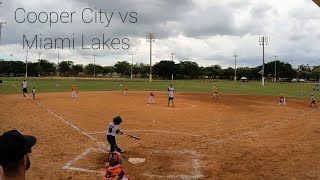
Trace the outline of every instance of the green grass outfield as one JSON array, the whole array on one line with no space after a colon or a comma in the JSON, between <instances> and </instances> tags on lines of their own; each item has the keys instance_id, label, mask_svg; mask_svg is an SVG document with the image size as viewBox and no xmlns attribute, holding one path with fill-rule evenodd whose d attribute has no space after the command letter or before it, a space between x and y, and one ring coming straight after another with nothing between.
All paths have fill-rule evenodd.
<instances>
[{"instance_id":1,"label":"green grass outfield","mask_svg":"<svg viewBox=\"0 0 320 180\"><path fill-rule=\"evenodd\" d=\"M261 86L261 82L257 81L252 81L245 83L222 80L154 80L150 84L147 79L96 79L72 78L68 79L64 78L59 79L61 87L56 87L56 82L59 80L52 78L28 78L28 89L30 93L32 87L35 86L38 93L47 92L66 92L71 91L71 86L75 84L79 92L84 91L113 91L120 90L120 82L123 81L123 86L128 86L129 90L140 91L165 91L171 82L174 86L176 92L207 92L211 94L213 83L217 85L219 93L244 94L253 94L264 95L279 96L282 92L286 97L309 98L310 94L314 94L319 100L320 96L320 91L313 91L312 88L313 85L304 83L271 83L267 82L265 86ZM1 86L0 84L0 94L12 94L21 93L12 85L14 85L21 89L21 83L24 78L4 78ZM304 89L305 95L300 95L302 87Z\"/></svg>"}]
</instances>

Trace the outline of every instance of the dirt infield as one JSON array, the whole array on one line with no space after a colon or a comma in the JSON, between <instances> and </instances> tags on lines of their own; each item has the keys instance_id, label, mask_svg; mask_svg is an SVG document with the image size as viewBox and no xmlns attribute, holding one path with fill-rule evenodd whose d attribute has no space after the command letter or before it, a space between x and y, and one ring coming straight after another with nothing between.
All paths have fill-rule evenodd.
<instances>
[{"instance_id":1,"label":"dirt infield","mask_svg":"<svg viewBox=\"0 0 320 180\"><path fill-rule=\"evenodd\" d=\"M12 95L0 96L1 109L0 128L1 133L6 130L16 128L27 134L33 134L38 138L38 142L33 151L31 168L27 175L28 179L101 179L101 173L106 157L108 146L105 140L105 131L113 116L122 115L123 122L119 127L126 133L141 137L140 141L121 135L117 136L117 140L120 147L126 150L124 164L130 176L137 180L166 179L320 179L320 145L319 141L320 131L320 112L315 108L308 107L309 102L299 99L287 99L287 106L278 106L276 97L244 95L222 95L218 101L211 98L210 94L200 93L176 93L174 109L166 106L166 92L155 92L156 98L156 105L147 105L148 92L129 92L129 96L122 96L121 92L80 92L77 99L71 99L71 93L47 93L39 94L36 103L19 95ZM143 158L147 160L143 163L135 165L128 162L128 158Z\"/></svg>"}]
</instances>

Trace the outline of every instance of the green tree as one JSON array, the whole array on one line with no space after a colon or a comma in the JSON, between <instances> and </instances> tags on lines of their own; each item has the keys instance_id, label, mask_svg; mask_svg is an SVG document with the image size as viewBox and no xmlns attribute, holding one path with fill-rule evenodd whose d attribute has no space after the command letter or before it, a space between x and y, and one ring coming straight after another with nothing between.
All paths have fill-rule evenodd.
<instances>
[{"instance_id":1,"label":"green tree","mask_svg":"<svg viewBox=\"0 0 320 180\"><path fill-rule=\"evenodd\" d=\"M196 62L188 61L181 61L179 64L180 71L180 75L184 78L198 78L199 72L199 67L197 63Z\"/></svg>"},{"instance_id":2,"label":"green tree","mask_svg":"<svg viewBox=\"0 0 320 180\"><path fill-rule=\"evenodd\" d=\"M115 71L115 72L123 76L124 76L128 77L131 73L131 65L126 61L119 61L114 65Z\"/></svg>"},{"instance_id":3,"label":"green tree","mask_svg":"<svg viewBox=\"0 0 320 180\"><path fill-rule=\"evenodd\" d=\"M208 76L210 78L218 78L216 77L221 76L222 69L220 65L213 65L205 68L206 76Z\"/></svg>"},{"instance_id":4,"label":"green tree","mask_svg":"<svg viewBox=\"0 0 320 180\"><path fill-rule=\"evenodd\" d=\"M160 78L167 79L171 79L172 75L176 73L174 72L175 68L175 63L173 61L169 61L163 60L157 63L153 66L153 74L158 76Z\"/></svg>"},{"instance_id":5,"label":"green tree","mask_svg":"<svg viewBox=\"0 0 320 180\"><path fill-rule=\"evenodd\" d=\"M46 76L55 74L56 70L57 70L54 63L52 63L45 59L41 59L40 62L40 71L42 76L44 75Z\"/></svg>"},{"instance_id":6,"label":"green tree","mask_svg":"<svg viewBox=\"0 0 320 180\"><path fill-rule=\"evenodd\" d=\"M70 74L70 72L69 72L74 63L71 61L63 61L59 63L59 72L63 74L65 76L71 75Z\"/></svg>"},{"instance_id":7,"label":"green tree","mask_svg":"<svg viewBox=\"0 0 320 180\"><path fill-rule=\"evenodd\" d=\"M78 75L84 71L84 68L82 64L76 64L78 65L73 65L72 68L74 72L74 75Z\"/></svg>"}]
</instances>

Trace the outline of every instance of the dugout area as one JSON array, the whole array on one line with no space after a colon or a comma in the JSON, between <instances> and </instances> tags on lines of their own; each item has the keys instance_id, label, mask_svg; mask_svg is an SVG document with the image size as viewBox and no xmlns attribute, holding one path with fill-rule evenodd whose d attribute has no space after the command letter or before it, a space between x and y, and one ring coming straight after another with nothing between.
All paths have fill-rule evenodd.
<instances>
[{"instance_id":1,"label":"dugout area","mask_svg":"<svg viewBox=\"0 0 320 180\"><path fill-rule=\"evenodd\" d=\"M0 103L5 105L0 108L0 120L2 129L16 128L27 134L33 134L38 138L38 142L33 151L31 158L31 168L27 175L27 179L101 179L101 173L107 153L106 149L105 132L108 124L114 115L121 115L124 123L119 127L125 132L141 137L140 141L123 136L117 136L118 145L127 151L124 156L124 165L130 176L136 179L271 179L320 179L320 167L319 140L320 130L319 111L315 108L308 107L308 101L301 99L287 99L288 107L278 106L278 98L267 96L241 95L222 94L218 101L212 99L209 93L176 93L174 109L166 106L166 92L155 92L156 98L156 105L147 105L148 92L129 92L129 96L122 96L122 92L80 92L77 99L71 99L71 93L44 93L38 94L38 100L34 102L19 95L1 95ZM135 165L128 162L128 158L145 158L146 162Z\"/></svg>"}]
</instances>

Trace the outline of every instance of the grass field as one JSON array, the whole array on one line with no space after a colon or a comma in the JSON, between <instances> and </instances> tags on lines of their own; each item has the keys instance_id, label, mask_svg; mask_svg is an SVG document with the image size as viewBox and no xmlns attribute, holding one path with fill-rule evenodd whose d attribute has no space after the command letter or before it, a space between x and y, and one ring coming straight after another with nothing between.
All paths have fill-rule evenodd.
<instances>
[{"instance_id":1,"label":"grass field","mask_svg":"<svg viewBox=\"0 0 320 180\"><path fill-rule=\"evenodd\" d=\"M312 84L300 83L269 83L267 82L265 86L261 86L261 82L257 81L253 81L246 83L237 82L222 80L155 80L150 84L147 79L84 79L77 78L65 79L59 79L61 87L56 87L57 79L49 78L29 78L28 81L29 92L34 85L36 88L38 93L49 92L65 92L70 91L72 85L75 84L79 92L84 91L116 91L121 89L120 82L123 81L123 86L128 86L130 91L165 91L171 82L174 86L176 91L183 92L211 92L213 83L217 85L219 93L240 94L250 94L263 95L278 96L283 93L286 97L305 98L309 98L309 94L315 94L316 98L320 96L320 91L312 91ZM19 89L21 86L22 78L6 78L0 88L0 94L14 94L19 93L13 85L17 86ZM306 95L301 95L301 89L304 89Z\"/></svg>"}]
</instances>

